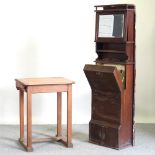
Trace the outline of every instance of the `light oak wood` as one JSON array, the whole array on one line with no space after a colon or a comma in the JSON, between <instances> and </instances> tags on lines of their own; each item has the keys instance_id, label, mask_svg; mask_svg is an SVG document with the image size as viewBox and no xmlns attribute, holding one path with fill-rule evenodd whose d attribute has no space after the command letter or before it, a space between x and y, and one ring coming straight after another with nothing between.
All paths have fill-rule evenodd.
<instances>
[{"instance_id":1,"label":"light oak wood","mask_svg":"<svg viewBox=\"0 0 155 155\"><path fill-rule=\"evenodd\" d=\"M32 141L33 143L44 142L51 142L58 141L62 139L62 137L50 137L48 138L33 138Z\"/></svg>"},{"instance_id":2,"label":"light oak wood","mask_svg":"<svg viewBox=\"0 0 155 155\"><path fill-rule=\"evenodd\" d=\"M72 85L68 85L67 98L67 145L68 147L72 147Z\"/></svg>"},{"instance_id":3,"label":"light oak wood","mask_svg":"<svg viewBox=\"0 0 155 155\"><path fill-rule=\"evenodd\" d=\"M67 141L65 137L62 136L56 137L51 136L47 138L34 138L32 139L32 143L48 142L60 142L64 144L64 145L68 147ZM28 148L26 144L27 142L27 140L25 139L22 141L19 139L20 144L29 152L32 152L33 150L33 148Z\"/></svg>"},{"instance_id":4,"label":"light oak wood","mask_svg":"<svg viewBox=\"0 0 155 155\"><path fill-rule=\"evenodd\" d=\"M18 91L19 89L20 114L20 137L19 141L22 145L28 152L33 151L32 144L34 142L38 142L53 141L58 141L62 142L65 146L70 147L72 147L72 97L72 85L74 82L70 80L60 77L56 77L52 78L32 78L16 79L16 87ZM39 93L50 93L52 92L56 92L57 94L57 133L56 137L45 138L41 138L33 139L32 136L32 94ZM62 123L61 119L62 115L62 92L67 92L67 136L66 138L62 137ZM27 137L26 142L24 142L24 90L27 94Z\"/></svg>"},{"instance_id":5,"label":"light oak wood","mask_svg":"<svg viewBox=\"0 0 155 155\"><path fill-rule=\"evenodd\" d=\"M67 85L63 84L64 85L59 85L53 84L55 85L49 85L43 86L45 85L34 86L30 86L28 87L32 87L32 91L33 95L35 93L42 93L57 92L66 92L67 90Z\"/></svg>"},{"instance_id":6,"label":"light oak wood","mask_svg":"<svg viewBox=\"0 0 155 155\"><path fill-rule=\"evenodd\" d=\"M62 124L61 120L62 118L61 114L62 110L62 93L61 92L57 92L57 136L61 136L61 132L62 128L61 124Z\"/></svg>"},{"instance_id":7,"label":"light oak wood","mask_svg":"<svg viewBox=\"0 0 155 155\"><path fill-rule=\"evenodd\" d=\"M26 147L28 146L26 144L23 140L22 142L19 138L20 145L21 144L27 152L32 152L33 150L33 148Z\"/></svg>"},{"instance_id":8,"label":"light oak wood","mask_svg":"<svg viewBox=\"0 0 155 155\"><path fill-rule=\"evenodd\" d=\"M19 100L20 114L20 140L23 141L24 139L24 92L20 90L19 93Z\"/></svg>"},{"instance_id":9,"label":"light oak wood","mask_svg":"<svg viewBox=\"0 0 155 155\"><path fill-rule=\"evenodd\" d=\"M73 84L74 82L68 79L61 77L44 77L46 78L42 77L44 78L30 78L16 79L15 80L20 82L22 85L28 86L32 85L30 86L39 85L53 85L57 84L55 85L68 84Z\"/></svg>"},{"instance_id":10,"label":"light oak wood","mask_svg":"<svg viewBox=\"0 0 155 155\"><path fill-rule=\"evenodd\" d=\"M31 89L28 89L27 96L27 148L32 149L32 98Z\"/></svg>"}]
</instances>

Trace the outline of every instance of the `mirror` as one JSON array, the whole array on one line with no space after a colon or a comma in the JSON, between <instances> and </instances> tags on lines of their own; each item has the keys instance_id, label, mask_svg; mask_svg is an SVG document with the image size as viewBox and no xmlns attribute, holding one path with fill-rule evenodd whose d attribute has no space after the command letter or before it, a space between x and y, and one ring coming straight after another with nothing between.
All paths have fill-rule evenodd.
<instances>
[{"instance_id":1,"label":"mirror","mask_svg":"<svg viewBox=\"0 0 155 155\"><path fill-rule=\"evenodd\" d=\"M98 37L107 38L121 38L123 37L124 21L124 14L112 14L110 15L99 15L99 22Z\"/></svg>"}]
</instances>

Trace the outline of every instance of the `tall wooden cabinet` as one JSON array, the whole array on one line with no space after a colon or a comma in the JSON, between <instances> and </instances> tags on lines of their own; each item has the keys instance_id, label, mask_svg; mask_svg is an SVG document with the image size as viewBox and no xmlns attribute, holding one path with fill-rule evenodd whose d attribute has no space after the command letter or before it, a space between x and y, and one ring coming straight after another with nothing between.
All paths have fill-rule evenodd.
<instances>
[{"instance_id":1,"label":"tall wooden cabinet","mask_svg":"<svg viewBox=\"0 0 155 155\"><path fill-rule=\"evenodd\" d=\"M92 92L91 115L91 119L89 125L89 141L93 143L105 146L112 148L119 149L132 145L134 145L134 97L135 75L135 5L122 4L120 5L105 5L95 6L96 18L95 40L96 46L96 52L98 56L95 61L95 65L91 65L85 64L84 71L90 85Z\"/></svg>"}]
</instances>

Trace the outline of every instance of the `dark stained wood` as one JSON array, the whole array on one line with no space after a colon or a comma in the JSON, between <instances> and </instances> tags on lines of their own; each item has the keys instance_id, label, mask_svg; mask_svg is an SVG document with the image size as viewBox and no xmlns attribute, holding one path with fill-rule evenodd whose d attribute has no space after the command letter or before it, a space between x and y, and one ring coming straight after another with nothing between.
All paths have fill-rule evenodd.
<instances>
[{"instance_id":1,"label":"dark stained wood","mask_svg":"<svg viewBox=\"0 0 155 155\"><path fill-rule=\"evenodd\" d=\"M135 74L136 73L135 66L135 5L122 4L120 5L105 5L95 6L96 18L96 27L95 32L96 52L98 57L95 61L97 65L85 65L84 71L89 83L92 90L91 117L89 124L89 141L93 143L116 149L121 149L130 146L134 145L134 96ZM98 37L99 15L115 14L124 14L124 34L123 38L104 38ZM123 83L121 75L121 71L116 67L119 65L124 66L125 70L124 71L125 84ZM99 6L102 10L97 10ZM111 64L113 66L107 66Z\"/></svg>"},{"instance_id":2,"label":"dark stained wood","mask_svg":"<svg viewBox=\"0 0 155 155\"><path fill-rule=\"evenodd\" d=\"M113 10L111 11L117 11L117 12L121 10L131 9L135 9L135 6L132 4L115 4L113 5L97 5L95 6L96 10L98 7L102 7L104 10L105 12L105 10L109 11ZM97 9L97 11L98 11L98 10Z\"/></svg>"}]
</instances>

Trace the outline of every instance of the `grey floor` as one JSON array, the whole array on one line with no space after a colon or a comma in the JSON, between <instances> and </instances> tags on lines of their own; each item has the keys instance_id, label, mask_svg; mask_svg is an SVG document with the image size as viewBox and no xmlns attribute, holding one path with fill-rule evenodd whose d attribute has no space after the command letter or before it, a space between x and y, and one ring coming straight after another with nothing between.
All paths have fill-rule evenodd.
<instances>
[{"instance_id":1,"label":"grey floor","mask_svg":"<svg viewBox=\"0 0 155 155\"><path fill-rule=\"evenodd\" d=\"M18 142L19 134L19 126L7 125L1 125L0 128L0 155L20 155L24 154L39 155L155 155L155 124L136 124L136 142L134 147L130 147L122 150L116 150L93 144L89 143L88 140L88 125L73 125L73 148L67 148L62 145L59 143L43 142L45 143L37 143L33 144L33 147L34 151L32 152L27 153ZM41 132L48 134L54 135L54 134L56 130L56 126L54 125L35 125L37 126L33 126L33 137L42 137L42 135L38 132L42 133Z\"/></svg>"}]
</instances>

